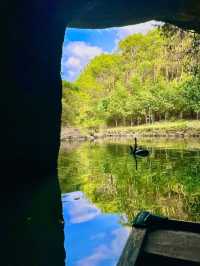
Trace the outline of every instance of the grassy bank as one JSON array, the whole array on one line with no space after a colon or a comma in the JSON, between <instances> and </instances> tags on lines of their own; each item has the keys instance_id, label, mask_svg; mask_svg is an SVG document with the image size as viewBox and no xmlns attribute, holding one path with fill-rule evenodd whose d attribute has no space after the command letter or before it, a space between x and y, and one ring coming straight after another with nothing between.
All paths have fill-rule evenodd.
<instances>
[{"instance_id":1,"label":"grassy bank","mask_svg":"<svg viewBox=\"0 0 200 266\"><path fill-rule=\"evenodd\" d=\"M124 127L110 128L99 131L101 132L98 135L105 137L126 137L130 136L137 135L145 137L200 137L200 121L196 121L196 120L191 121L179 120L180 121L170 122L157 122L153 124L143 125L131 127Z\"/></svg>"},{"instance_id":2,"label":"grassy bank","mask_svg":"<svg viewBox=\"0 0 200 266\"><path fill-rule=\"evenodd\" d=\"M183 120L172 122L157 122L153 124L142 125L138 126L130 127L122 127L106 128L102 129L97 132L91 130L72 128L63 128L61 134L61 140L90 140L96 138L131 138L135 136L142 137L163 137L167 138L172 137L200 137L200 121L192 120L189 121Z\"/></svg>"}]
</instances>

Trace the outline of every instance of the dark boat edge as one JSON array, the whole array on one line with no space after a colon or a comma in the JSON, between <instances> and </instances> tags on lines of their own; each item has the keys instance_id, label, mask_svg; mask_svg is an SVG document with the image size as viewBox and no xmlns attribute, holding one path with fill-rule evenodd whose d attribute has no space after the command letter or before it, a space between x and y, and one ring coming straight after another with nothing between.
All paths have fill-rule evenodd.
<instances>
[{"instance_id":1,"label":"dark boat edge","mask_svg":"<svg viewBox=\"0 0 200 266\"><path fill-rule=\"evenodd\" d=\"M148 212L140 212L133 223L133 227L128 240L118 263L117 266L141 266L146 265L151 266L163 265L161 266L182 265L189 266L200 265L200 223L187 222L183 221L171 220L165 217L161 217L153 215Z\"/></svg>"}]
</instances>

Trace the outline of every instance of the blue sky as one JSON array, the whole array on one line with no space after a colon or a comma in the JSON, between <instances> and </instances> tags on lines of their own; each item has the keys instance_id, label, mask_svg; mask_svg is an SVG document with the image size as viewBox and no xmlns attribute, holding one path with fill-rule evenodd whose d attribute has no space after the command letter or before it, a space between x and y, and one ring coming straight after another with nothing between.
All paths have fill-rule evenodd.
<instances>
[{"instance_id":1,"label":"blue sky","mask_svg":"<svg viewBox=\"0 0 200 266\"><path fill-rule=\"evenodd\" d=\"M116 214L105 214L87 199L83 193L78 191L62 195L63 212L65 223L64 232L65 230L65 241L64 243L67 255L66 266L112 266L116 265L120 255L127 240L129 235L130 229L122 225L122 222L126 222L126 218Z\"/></svg>"},{"instance_id":2,"label":"blue sky","mask_svg":"<svg viewBox=\"0 0 200 266\"><path fill-rule=\"evenodd\" d=\"M70 28L66 30L63 47L62 66L61 75L64 80L74 81L78 76L87 63L94 57L103 53L111 53L116 50L119 41L127 36L131 34L137 33L141 33L146 34L150 30L160 23L155 21L150 21L148 22L124 27L104 29L93 30L87 29L74 29Z\"/></svg>"}]
</instances>

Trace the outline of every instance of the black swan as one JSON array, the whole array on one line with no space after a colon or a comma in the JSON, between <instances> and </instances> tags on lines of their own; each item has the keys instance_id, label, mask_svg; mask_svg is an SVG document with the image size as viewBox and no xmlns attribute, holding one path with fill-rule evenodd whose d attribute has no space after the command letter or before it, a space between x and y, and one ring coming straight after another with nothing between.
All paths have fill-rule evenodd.
<instances>
[{"instance_id":1,"label":"black swan","mask_svg":"<svg viewBox=\"0 0 200 266\"><path fill-rule=\"evenodd\" d=\"M133 146L130 146L131 151L131 155L132 154L135 156L147 157L149 155L149 151L144 149L138 148L137 145L137 140L135 137L135 145L133 149Z\"/></svg>"}]
</instances>

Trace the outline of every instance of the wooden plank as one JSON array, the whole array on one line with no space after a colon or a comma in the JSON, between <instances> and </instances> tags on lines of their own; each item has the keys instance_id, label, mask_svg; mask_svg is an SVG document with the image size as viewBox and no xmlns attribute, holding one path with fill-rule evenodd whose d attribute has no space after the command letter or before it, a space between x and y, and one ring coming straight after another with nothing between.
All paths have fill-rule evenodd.
<instances>
[{"instance_id":1,"label":"wooden plank","mask_svg":"<svg viewBox=\"0 0 200 266\"><path fill-rule=\"evenodd\" d=\"M162 230L158 230L153 232L149 232L146 238L143 248L146 253L154 254L172 258L177 259L179 259L187 261L196 262L200 263L200 234L188 232L178 231Z\"/></svg>"},{"instance_id":2,"label":"wooden plank","mask_svg":"<svg viewBox=\"0 0 200 266\"><path fill-rule=\"evenodd\" d=\"M146 236L147 230L148 229L137 229L133 228L131 232L125 247L118 263L117 266L133 266L135 265L138 258L144 241Z\"/></svg>"}]
</instances>

